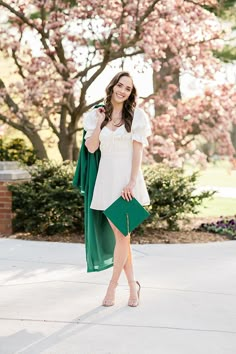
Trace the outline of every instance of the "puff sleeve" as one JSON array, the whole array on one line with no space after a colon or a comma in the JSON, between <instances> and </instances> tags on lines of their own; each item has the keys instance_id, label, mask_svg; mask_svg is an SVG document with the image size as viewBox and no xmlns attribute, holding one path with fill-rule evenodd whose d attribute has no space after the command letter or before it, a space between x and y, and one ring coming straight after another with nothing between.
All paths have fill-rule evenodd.
<instances>
[{"instance_id":1,"label":"puff sleeve","mask_svg":"<svg viewBox=\"0 0 236 354\"><path fill-rule=\"evenodd\" d=\"M83 126L86 133L84 138L86 139L90 137L95 129L97 124L97 118L96 111L95 109L91 111L85 113L83 117Z\"/></svg>"},{"instance_id":2,"label":"puff sleeve","mask_svg":"<svg viewBox=\"0 0 236 354\"><path fill-rule=\"evenodd\" d=\"M148 145L147 137L151 135L152 134L151 129L150 123L146 113L141 109L140 108L136 108L134 114L133 120L131 128L132 139L141 143L145 146L149 146Z\"/></svg>"}]
</instances>

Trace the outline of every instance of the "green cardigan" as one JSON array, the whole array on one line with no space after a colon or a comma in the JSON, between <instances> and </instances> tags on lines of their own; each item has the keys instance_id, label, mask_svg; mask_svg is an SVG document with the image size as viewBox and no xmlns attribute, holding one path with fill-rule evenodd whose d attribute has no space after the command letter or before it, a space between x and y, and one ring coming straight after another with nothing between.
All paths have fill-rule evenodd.
<instances>
[{"instance_id":1,"label":"green cardigan","mask_svg":"<svg viewBox=\"0 0 236 354\"><path fill-rule=\"evenodd\" d=\"M99 149L94 153L89 153L85 145L85 130L84 132L79 157L73 181L73 186L79 189L84 198L84 221L85 241L87 268L87 272L101 271L113 266L113 257L115 242L114 234L105 216L102 211L90 209L90 207L100 159L101 154Z\"/></svg>"}]
</instances>

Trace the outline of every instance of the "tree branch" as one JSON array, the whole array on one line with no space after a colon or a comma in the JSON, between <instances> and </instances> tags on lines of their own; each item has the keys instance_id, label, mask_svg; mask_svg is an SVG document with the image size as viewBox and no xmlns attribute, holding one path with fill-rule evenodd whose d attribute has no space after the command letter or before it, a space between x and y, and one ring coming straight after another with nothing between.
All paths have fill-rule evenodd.
<instances>
[{"instance_id":1,"label":"tree branch","mask_svg":"<svg viewBox=\"0 0 236 354\"><path fill-rule=\"evenodd\" d=\"M132 40L127 41L125 45L122 46L122 49L129 48L135 45L139 39L140 37L140 28L145 19L149 16L154 9L157 3L161 1L162 0L154 0L151 5L147 8L145 12L136 23L135 30L135 34L133 38L130 39Z\"/></svg>"},{"instance_id":2,"label":"tree branch","mask_svg":"<svg viewBox=\"0 0 236 354\"><path fill-rule=\"evenodd\" d=\"M185 147L193 141L195 140L195 136L191 137L190 136L189 140L184 143L182 141L179 145L179 147Z\"/></svg>"},{"instance_id":3,"label":"tree branch","mask_svg":"<svg viewBox=\"0 0 236 354\"><path fill-rule=\"evenodd\" d=\"M140 100L141 99L145 101L149 101L149 100L154 98L156 93L154 92L145 97L140 96Z\"/></svg>"},{"instance_id":4,"label":"tree branch","mask_svg":"<svg viewBox=\"0 0 236 354\"><path fill-rule=\"evenodd\" d=\"M80 112L81 116L86 112L92 108L96 105L102 102L103 100L103 98L100 99L88 105L83 107ZM74 134L78 131L82 130L82 128L78 128L74 129L75 130L69 132L68 135L68 136L72 136Z\"/></svg>"},{"instance_id":5,"label":"tree branch","mask_svg":"<svg viewBox=\"0 0 236 354\"><path fill-rule=\"evenodd\" d=\"M69 133L68 136L71 136L75 134L76 132L84 130L83 129L83 127L79 127L81 128L78 128Z\"/></svg>"},{"instance_id":6,"label":"tree branch","mask_svg":"<svg viewBox=\"0 0 236 354\"><path fill-rule=\"evenodd\" d=\"M25 128L23 124L19 124L13 121L6 116L0 112L0 120L16 129L21 131L24 132L25 132Z\"/></svg>"},{"instance_id":7,"label":"tree branch","mask_svg":"<svg viewBox=\"0 0 236 354\"><path fill-rule=\"evenodd\" d=\"M20 76L24 79L26 78L23 72L23 69L19 62L17 57L16 54L16 50L14 49L12 49L12 56L16 65L18 68Z\"/></svg>"},{"instance_id":8,"label":"tree branch","mask_svg":"<svg viewBox=\"0 0 236 354\"><path fill-rule=\"evenodd\" d=\"M92 108L96 105L101 103L103 100L103 98L100 99L90 104L85 107L84 106L83 113L84 113L91 109Z\"/></svg>"},{"instance_id":9,"label":"tree branch","mask_svg":"<svg viewBox=\"0 0 236 354\"><path fill-rule=\"evenodd\" d=\"M19 107L14 101L8 93L5 86L5 85L1 78L0 81L0 89L4 89L6 93L4 97L3 98L4 101L12 113L16 115L16 116L22 124L18 124L14 122L15 123L13 124L17 124L18 128L15 129L18 129L25 132L28 130L32 132L32 131L36 130L35 126L27 119L23 112L20 111ZM13 123L10 119L7 124L11 125L10 124L9 122L12 122ZM21 130L20 128L21 126Z\"/></svg>"},{"instance_id":10,"label":"tree branch","mask_svg":"<svg viewBox=\"0 0 236 354\"><path fill-rule=\"evenodd\" d=\"M56 70L59 74L59 75L63 76L63 75L58 69L57 65L57 61L53 53L50 52L50 49L46 40L47 39L49 38L49 34L44 31L45 25L44 26L45 18L45 11L41 10L42 29L40 29L30 20L22 13L18 11L17 11L11 6L4 2L5 1L0 0L0 6L2 5L3 7L7 9L21 20L22 22L26 24L31 28L36 30L41 36L41 42L43 46L46 51L46 54L52 61ZM62 58L61 53L61 49L59 45L58 50L58 52L57 52L59 59Z\"/></svg>"},{"instance_id":11,"label":"tree branch","mask_svg":"<svg viewBox=\"0 0 236 354\"><path fill-rule=\"evenodd\" d=\"M40 11L42 23L43 32L44 31L45 25L46 15L46 11L44 6L45 6L46 1L44 1L44 3L42 7L41 6Z\"/></svg>"},{"instance_id":12,"label":"tree branch","mask_svg":"<svg viewBox=\"0 0 236 354\"><path fill-rule=\"evenodd\" d=\"M57 55L60 61L64 66L67 70L63 70L61 74L62 75L64 80L67 80L69 78L69 74L67 66L67 61L65 57L64 48L63 48L61 40L59 40L58 39L57 44L55 47Z\"/></svg>"},{"instance_id":13,"label":"tree branch","mask_svg":"<svg viewBox=\"0 0 236 354\"><path fill-rule=\"evenodd\" d=\"M14 14L30 27L37 30L38 31L40 30L35 26L33 22L26 17L25 18L24 14L20 12L15 10L13 7L6 3L5 2L5 1L0 0L0 5L1 5L5 8L9 10L10 12Z\"/></svg>"},{"instance_id":14,"label":"tree branch","mask_svg":"<svg viewBox=\"0 0 236 354\"><path fill-rule=\"evenodd\" d=\"M11 111L15 114L17 114L19 112L19 108L17 104L15 103L7 92L6 87L3 81L2 80L1 78L0 80L0 89L4 89L6 93L3 99L4 99L4 101L7 105L7 106L11 108Z\"/></svg>"},{"instance_id":15,"label":"tree branch","mask_svg":"<svg viewBox=\"0 0 236 354\"><path fill-rule=\"evenodd\" d=\"M148 7L142 17L140 17L140 19L137 24L137 26L140 26L143 21L147 18L154 9L156 4L162 0L154 0L152 4Z\"/></svg>"},{"instance_id":16,"label":"tree branch","mask_svg":"<svg viewBox=\"0 0 236 354\"><path fill-rule=\"evenodd\" d=\"M52 107L48 107L48 105L44 110L44 116L42 118L42 122L46 119L49 125L55 134L55 135L59 137L59 132L56 127L50 119L49 116L49 112ZM35 106L40 107L40 103L36 102L34 102L34 104Z\"/></svg>"},{"instance_id":17,"label":"tree branch","mask_svg":"<svg viewBox=\"0 0 236 354\"><path fill-rule=\"evenodd\" d=\"M104 56L103 60L100 66L96 72L90 77L90 79L83 83L82 90L81 88L80 100L79 104L75 109L73 113L72 119L74 123L77 119L76 115L77 116L81 110L81 107L83 107L85 102L85 98L86 92L87 90L95 79L102 73L106 66L109 61L110 53L111 52L107 51Z\"/></svg>"},{"instance_id":18,"label":"tree branch","mask_svg":"<svg viewBox=\"0 0 236 354\"><path fill-rule=\"evenodd\" d=\"M125 57L131 57L139 54L143 54L145 52L141 49L140 49L133 53L125 54L124 55L123 48L121 52L121 50L113 54L111 54L110 61L108 62L111 62L124 56ZM86 68L82 71L75 75L73 79L74 79L85 76L88 72L89 70L93 69L98 66L102 65L103 61L100 62L95 64L94 64Z\"/></svg>"},{"instance_id":19,"label":"tree branch","mask_svg":"<svg viewBox=\"0 0 236 354\"><path fill-rule=\"evenodd\" d=\"M115 60L124 56L124 48L125 49L131 47L136 43L139 38L140 34L140 32L139 28L141 24L149 15L153 10L155 6L160 0L155 0L147 9L144 14L136 24L136 33L134 37L119 49L119 51L110 55L110 60L108 61L112 61ZM82 77L86 75L88 71L98 66L102 66L104 62L104 60L102 61L87 68L86 68L75 76L74 78L77 78ZM125 57L130 57L139 54L143 53L143 50L140 49L134 53L128 54L125 55ZM107 40L106 45L106 51L108 51L109 44L111 43L112 35L111 33ZM123 19L123 11L122 14L119 25L120 24L121 26ZM125 5L124 3L123 1L123 5Z\"/></svg>"},{"instance_id":20,"label":"tree branch","mask_svg":"<svg viewBox=\"0 0 236 354\"><path fill-rule=\"evenodd\" d=\"M49 117L50 116L45 116L46 119L50 127L53 131L58 138L59 136L59 132L56 127L53 123Z\"/></svg>"},{"instance_id":21,"label":"tree branch","mask_svg":"<svg viewBox=\"0 0 236 354\"><path fill-rule=\"evenodd\" d=\"M198 6L202 8L204 8L204 6L211 6L206 4L207 3L203 4L202 4L198 2L191 0L184 0L183 2L193 3L191 4ZM217 8L219 5L220 4L216 4L215 7ZM213 7L214 7L214 5L210 5Z\"/></svg>"}]
</instances>

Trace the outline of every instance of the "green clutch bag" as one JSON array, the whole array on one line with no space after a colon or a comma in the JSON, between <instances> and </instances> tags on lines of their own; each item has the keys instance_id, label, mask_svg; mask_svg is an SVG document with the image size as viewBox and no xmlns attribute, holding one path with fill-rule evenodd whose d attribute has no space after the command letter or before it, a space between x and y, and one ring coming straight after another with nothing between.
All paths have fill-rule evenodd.
<instances>
[{"instance_id":1,"label":"green clutch bag","mask_svg":"<svg viewBox=\"0 0 236 354\"><path fill-rule=\"evenodd\" d=\"M142 205L133 197L132 200L128 201L120 197L103 212L107 218L109 218L114 225L120 230L122 234L126 236L129 234L150 215Z\"/></svg>"}]
</instances>

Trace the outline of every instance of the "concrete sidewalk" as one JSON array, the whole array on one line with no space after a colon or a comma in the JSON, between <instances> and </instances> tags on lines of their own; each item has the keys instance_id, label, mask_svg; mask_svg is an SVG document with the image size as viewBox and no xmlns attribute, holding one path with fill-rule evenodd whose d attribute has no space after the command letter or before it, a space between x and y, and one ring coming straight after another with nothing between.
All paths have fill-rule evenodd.
<instances>
[{"instance_id":1,"label":"concrete sidewalk","mask_svg":"<svg viewBox=\"0 0 236 354\"><path fill-rule=\"evenodd\" d=\"M6 239L0 239L0 354L22 353L29 354L170 354L236 354L236 241L230 241L201 244L183 244L133 245L135 267L137 276L142 286L140 307L132 308L127 307L128 289L123 276L117 291L117 301L114 307L107 308L100 306L112 269L98 273L86 273L84 254L84 246L80 244L55 243Z\"/></svg>"},{"instance_id":2,"label":"concrete sidewalk","mask_svg":"<svg viewBox=\"0 0 236 354\"><path fill-rule=\"evenodd\" d=\"M232 187L223 187L204 185L206 186L201 186L197 187L196 192L196 193L206 191L213 191L217 192L215 194L216 197L227 198L236 198L236 188Z\"/></svg>"}]
</instances>

